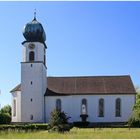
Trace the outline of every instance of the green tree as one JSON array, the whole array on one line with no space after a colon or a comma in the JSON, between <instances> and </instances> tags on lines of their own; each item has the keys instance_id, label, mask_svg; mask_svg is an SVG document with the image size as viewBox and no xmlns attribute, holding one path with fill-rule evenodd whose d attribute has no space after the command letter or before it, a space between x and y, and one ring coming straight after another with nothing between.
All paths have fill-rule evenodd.
<instances>
[{"instance_id":1,"label":"green tree","mask_svg":"<svg viewBox=\"0 0 140 140\"><path fill-rule=\"evenodd\" d=\"M10 117L9 113L0 113L0 124L10 124L11 120L11 115Z\"/></svg>"},{"instance_id":2,"label":"green tree","mask_svg":"<svg viewBox=\"0 0 140 140\"><path fill-rule=\"evenodd\" d=\"M5 105L0 111L2 113L8 113L11 117L11 106L9 105Z\"/></svg>"},{"instance_id":3,"label":"green tree","mask_svg":"<svg viewBox=\"0 0 140 140\"><path fill-rule=\"evenodd\" d=\"M129 120L128 123L130 126L136 126L140 127L140 89L137 85L135 88L137 93L136 98L136 102L133 108L133 112L132 115Z\"/></svg>"},{"instance_id":4,"label":"green tree","mask_svg":"<svg viewBox=\"0 0 140 140\"><path fill-rule=\"evenodd\" d=\"M71 128L70 123L69 125L68 121L70 117L67 117L66 113L64 112L62 112L59 110L54 109L51 113L51 119L49 124L50 126L50 131L62 132L69 131Z\"/></svg>"},{"instance_id":5,"label":"green tree","mask_svg":"<svg viewBox=\"0 0 140 140\"><path fill-rule=\"evenodd\" d=\"M3 107L0 111L0 124L9 124L11 121L11 106L9 105L7 105Z\"/></svg>"}]
</instances>

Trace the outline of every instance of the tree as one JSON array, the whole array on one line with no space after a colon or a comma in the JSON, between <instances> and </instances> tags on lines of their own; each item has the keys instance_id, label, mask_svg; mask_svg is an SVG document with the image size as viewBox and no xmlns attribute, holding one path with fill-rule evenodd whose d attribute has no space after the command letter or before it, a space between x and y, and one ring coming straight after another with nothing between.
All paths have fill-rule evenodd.
<instances>
[{"instance_id":1,"label":"tree","mask_svg":"<svg viewBox=\"0 0 140 140\"><path fill-rule=\"evenodd\" d=\"M137 85L136 90L137 93L136 98L136 102L133 108L133 112L132 115L129 120L128 123L130 126L140 126L140 89Z\"/></svg>"},{"instance_id":2,"label":"tree","mask_svg":"<svg viewBox=\"0 0 140 140\"><path fill-rule=\"evenodd\" d=\"M50 126L50 131L62 132L69 131L71 128L70 123L69 125L68 121L70 117L67 117L66 113L64 112L59 111L61 110L54 109L51 113L51 119L49 124Z\"/></svg>"},{"instance_id":3,"label":"tree","mask_svg":"<svg viewBox=\"0 0 140 140\"><path fill-rule=\"evenodd\" d=\"M0 124L10 124L11 120L11 116L7 113L0 113Z\"/></svg>"},{"instance_id":4,"label":"tree","mask_svg":"<svg viewBox=\"0 0 140 140\"><path fill-rule=\"evenodd\" d=\"M9 105L5 105L0 111L2 113L8 113L11 117L11 106Z\"/></svg>"},{"instance_id":5,"label":"tree","mask_svg":"<svg viewBox=\"0 0 140 140\"><path fill-rule=\"evenodd\" d=\"M0 111L0 124L9 124L11 121L11 106L9 105L7 105L3 107Z\"/></svg>"}]
</instances>

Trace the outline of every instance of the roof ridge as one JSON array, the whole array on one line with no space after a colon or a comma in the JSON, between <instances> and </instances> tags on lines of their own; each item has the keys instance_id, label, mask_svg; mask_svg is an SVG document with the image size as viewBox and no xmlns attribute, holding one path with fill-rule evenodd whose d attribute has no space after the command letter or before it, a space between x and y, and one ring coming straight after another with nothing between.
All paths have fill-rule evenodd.
<instances>
[{"instance_id":1,"label":"roof ridge","mask_svg":"<svg viewBox=\"0 0 140 140\"><path fill-rule=\"evenodd\" d=\"M100 77L130 77L130 75L100 75L98 76L49 76L46 78L87 78Z\"/></svg>"}]
</instances>

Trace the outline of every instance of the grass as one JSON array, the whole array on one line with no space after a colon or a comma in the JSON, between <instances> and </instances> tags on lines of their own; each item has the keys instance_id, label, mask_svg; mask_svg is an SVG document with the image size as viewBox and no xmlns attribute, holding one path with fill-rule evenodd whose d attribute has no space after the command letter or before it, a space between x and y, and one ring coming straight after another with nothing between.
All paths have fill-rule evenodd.
<instances>
[{"instance_id":1,"label":"grass","mask_svg":"<svg viewBox=\"0 0 140 140\"><path fill-rule=\"evenodd\" d=\"M95 139L100 139L104 138L109 139L140 139L140 128L131 128L130 130L127 128L100 128L102 129L96 128L97 129L91 128L86 128L82 129L74 128L70 130L72 131L63 134L59 133L49 133L48 131L44 131L28 132L0 132L0 139L34 139L86 139L90 138Z\"/></svg>"}]
</instances>

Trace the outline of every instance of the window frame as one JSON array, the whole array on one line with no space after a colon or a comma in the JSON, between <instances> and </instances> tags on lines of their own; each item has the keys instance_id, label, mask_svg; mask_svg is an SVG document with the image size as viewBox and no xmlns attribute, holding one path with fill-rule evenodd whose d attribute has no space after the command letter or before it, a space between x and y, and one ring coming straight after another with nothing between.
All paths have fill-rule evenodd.
<instances>
[{"instance_id":1,"label":"window frame","mask_svg":"<svg viewBox=\"0 0 140 140\"><path fill-rule=\"evenodd\" d=\"M98 117L104 117L105 111L104 110L105 106L105 102L103 98L100 98L98 102Z\"/></svg>"},{"instance_id":2,"label":"window frame","mask_svg":"<svg viewBox=\"0 0 140 140\"><path fill-rule=\"evenodd\" d=\"M17 105L16 99L13 99L13 117L16 117L16 112L17 114L16 107L17 109L16 103Z\"/></svg>"},{"instance_id":3,"label":"window frame","mask_svg":"<svg viewBox=\"0 0 140 140\"><path fill-rule=\"evenodd\" d=\"M33 118L33 114L30 115L30 120L33 120L34 116Z\"/></svg>"},{"instance_id":4,"label":"window frame","mask_svg":"<svg viewBox=\"0 0 140 140\"><path fill-rule=\"evenodd\" d=\"M119 98L118 97L115 101L115 117L121 117L121 99Z\"/></svg>"},{"instance_id":5,"label":"window frame","mask_svg":"<svg viewBox=\"0 0 140 140\"><path fill-rule=\"evenodd\" d=\"M30 51L29 54L29 61L35 61L35 52L34 51Z\"/></svg>"},{"instance_id":6,"label":"window frame","mask_svg":"<svg viewBox=\"0 0 140 140\"><path fill-rule=\"evenodd\" d=\"M56 105L55 106L56 110L57 110L61 111L62 109L62 103L61 99L56 99Z\"/></svg>"}]
</instances>

